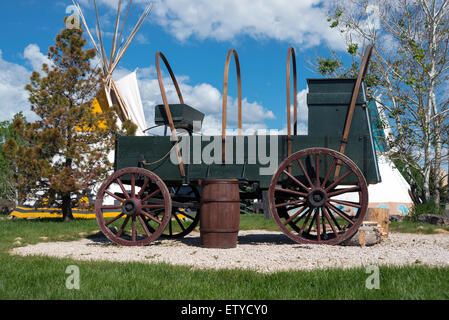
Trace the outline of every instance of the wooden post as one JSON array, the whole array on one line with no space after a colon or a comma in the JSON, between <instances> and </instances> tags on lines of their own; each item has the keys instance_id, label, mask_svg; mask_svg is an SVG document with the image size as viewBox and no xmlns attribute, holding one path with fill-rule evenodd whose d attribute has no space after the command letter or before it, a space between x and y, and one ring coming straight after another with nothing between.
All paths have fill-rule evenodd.
<instances>
[{"instance_id":1,"label":"wooden post","mask_svg":"<svg viewBox=\"0 0 449 320\"><path fill-rule=\"evenodd\" d=\"M388 237L388 230L390 222L389 219L389 209L383 208L368 208L368 210L364 220L367 221L374 221L378 223L380 227L380 231L383 237Z\"/></svg>"}]
</instances>

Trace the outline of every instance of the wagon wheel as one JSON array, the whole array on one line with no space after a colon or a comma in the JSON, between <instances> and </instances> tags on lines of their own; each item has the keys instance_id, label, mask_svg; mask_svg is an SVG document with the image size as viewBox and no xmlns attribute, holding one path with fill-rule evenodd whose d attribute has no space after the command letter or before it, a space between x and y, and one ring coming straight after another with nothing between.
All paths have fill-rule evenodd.
<instances>
[{"instance_id":1,"label":"wagon wheel","mask_svg":"<svg viewBox=\"0 0 449 320\"><path fill-rule=\"evenodd\" d=\"M170 194L164 182L155 174L143 168L126 168L117 171L103 183L99 190L95 204L96 214L96 218L100 228L107 238L118 244L128 246L146 245L159 237L169 222L172 208ZM159 217L154 214L157 209Z\"/></svg>"},{"instance_id":2,"label":"wagon wheel","mask_svg":"<svg viewBox=\"0 0 449 320\"><path fill-rule=\"evenodd\" d=\"M367 185L364 177L355 163L347 157L336 151L323 148L310 148L295 153L283 161L272 178L269 190L269 196L270 210L276 222L287 236L294 241L299 243L322 244L337 244L349 238L356 232L363 220L368 206L368 194ZM340 175L334 180L334 175L337 164L340 164ZM342 205L347 207L352 212L346 212L341 209Z\"/></svg>"},{"instance_id":3,"label":"wagon wheel","mask_svg":"<svg viewBox=\"0 0 449 320\"><path fill-rule=\"evenodd\" d=\"M162 235L169 238L182 238L191 232L198 225L200 217L200 209L198 208L192 209L173 206L172 211L172 217ZM170 193L173 201L180 202L189 202L199 204L202 199L198 190L195 186L191 186L185 187L179 186L177 187L170 188Z\"/></svg>"}]
</instances>

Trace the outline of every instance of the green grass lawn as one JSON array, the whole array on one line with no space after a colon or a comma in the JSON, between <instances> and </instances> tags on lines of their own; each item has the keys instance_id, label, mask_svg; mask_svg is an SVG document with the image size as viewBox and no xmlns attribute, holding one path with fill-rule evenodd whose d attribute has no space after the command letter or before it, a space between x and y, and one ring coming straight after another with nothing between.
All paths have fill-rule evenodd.
<instances>
[{"instance_id":1,"label":"green grass lawn","mask_svg":"<svg viewBox=\"0 0 449 320\"><path fill-rule=\"evenodd\" d=\"M389 227L389 231L392 232L407 233L430 234L434 234L438 233L438 229L443 230L449 231L449 227L445 227L428 224L406 221L402 221L404 222L392 222Z\"/></svg>"},{"instance_id":2,"label":"green grass lawn","mask_svg":"<svg viewBox=\"0 0 449 320\"><path fill-rule=\"evenodd\" d=\"M187 267L174 266L163 264L95 262L78 261L45 257L25 257L13 256L8 253L10 249L19 245L14 243L19 236L22 245L46 241L67 241L87 236L99 231L95 220L79 220L69 223L62 223L55 221L0 220L0 299L188 299L370 299L449 299L449 268L407 267L380 267L380 290L370 290L365 287L365 282L368 275L363 268L343 270L337 269L330 270L282 272L271 274L263 274L242 270L191 270ZM241 215L241 229L257 229L278 230L274 222L263 218L263 216ZM65 286L67 275L65 271L68 265L76 265L80 268L81 286L80 290L68 290Z\"/></svg>"}]
</instances>

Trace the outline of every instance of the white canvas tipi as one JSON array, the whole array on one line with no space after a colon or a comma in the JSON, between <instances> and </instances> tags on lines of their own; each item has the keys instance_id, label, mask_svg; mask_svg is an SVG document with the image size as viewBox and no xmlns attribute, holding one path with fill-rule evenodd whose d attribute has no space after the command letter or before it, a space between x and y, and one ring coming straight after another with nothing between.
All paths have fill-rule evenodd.
<instances>
[{"instance_id":1,"label":"white canvas tipi","mask_svg":"<svg viewBox=\"0 0 449 320\"><path fill-rule=\"evenodd\" d=\"M378 125L381 121L385 124L388 123L388 119L380 108L379 104L375 101L371 101L369 105L372 126L375 142L379 169L382 182L368 187L369 195L369 207L381 207L388 208L391 214L408 214L413 205L413 201L410 195L410 186L391 160L387 157L387 151L386 140L392 138L391 128L387 127L380 130Z\"/></svg>"},{"instance_id":2,"label":"white canvas tipi","mask_svg":"<svg viewBox=\"0 0 449 320\"><path fill-rule=\"evenodd\" d=\"M378 162L380 174L382 182L374 185L369 185L368 189L369 195L369 207L374 208L378 207L383 208L387 208L390 210L390 214L408 214L413 204L413 202L410 196L410 187L408 183L390 159L389 159L384 155L378 155Z\"/></svg>"},{"instance_id":3,"label":"white canvas tipi","mask_svg":"<svg viewBox=\"0 0 449 320\"><path fill-rule=\"evenodd\" d=\"M96 16L97 23L96 34L96 41L94 38L88 26L83 13L77 1L72 0L77 9L89 37L96 51L102 66L104 82L104 87L108 108L114 104L118 105L120 110L119 117L120 121L130 120L137 125L137 130L136 135L145 135L146 124L137 80L136 73L134 72L117 81L113 81L113 73L122 58L151 10L153 4L149 3L146 7L128 38L122 41L122 36L132 3L132 0L129 1L125 16L119 33L119 27L122 5L122 0L118 0L117 7L117 13L114 30L111 51L108 58L104 45L100 20L97 7L96 0L93 0Z\"/></svg>"},{"instance_id":4,"label":"white canvas tipi","mask_svg":"<svg viewBox=\"0 0 449 320\"><path fill-rule=\"evenodd\" d=\"M370 114L373 133L381 182L377 184L370 184L368 187L369 201L368 208L388 208L390 215L407 215L410 211L413 205L413 201L410 195L410 186L391 160L387 156L387 151L386 139L390 139L390 128L380 129L377 124L381 121L388 123L386 118L375 101L371 101L368 106ZM349 193L339 197L338 200L355 201L355 196ZM353 208L341 206L340 209L352 212Z\"/></svg>"}]
</instances>

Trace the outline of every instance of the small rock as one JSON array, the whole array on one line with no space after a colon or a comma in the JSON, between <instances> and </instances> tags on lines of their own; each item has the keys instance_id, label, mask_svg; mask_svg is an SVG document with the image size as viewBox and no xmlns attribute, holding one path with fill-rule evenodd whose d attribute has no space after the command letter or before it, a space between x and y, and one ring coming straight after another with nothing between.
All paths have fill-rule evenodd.
<instances>
[{"instance_id":1,"label":"small rock","mask_svg":"<svg viewBox=\"0 0 449 320\"><path fill-rule=\"evenodd\" d=\"M418 222L427 223L435 225L444 226L449 226L449 218L446 217L442 215L430 214L423 214L418 216Z\"/></svg>"},{"instance_id":2,"label":"small rock","mask_svg":"<svg viewBox=\"0 0 449 320\"><path fill-rule=\"evenodd\" d=\"M24 240L20 237L18 237L13 240L18 241Z\"/></svg>"},{"instance_id":3,"label":"small rock","mask_svg":"<svg viewBox=\"0 0 449 320\"><path fill-rule=\"evenodd\" d=\"M390 222L402 222L404 220L404 216L400 215L390 215L389 218Z\"/></svg>"},{"instance_id":4,"label":"small rock","mask_svg":"<svg viewBox=\"0 0 449 320\"><path fill-rule=\"evenodd\" d=\"M21 245L22 244L20 240L19 242L18 240L14 242L13 245Z\"/></svg>"},{"instance_id":5,"label":"small rock","mask_svg":"<svg viewBox=\"0 0 449 320\"><path fill-rule=\"evenodd\" d=\"M417 230L423 230L426 228L423 226L419 226L418 225ZM414 241L414 240L413 239L413 241Z\"/></svg>"},{"instance_id":6,"label":"small rock","mask_svg":"<svg viewBox=\"0 0 449 320\"><path fill-rule=\"evenodd\" d=\"M444 229L436 228L438 229L434 229L435 232L443 234L449 234L449 231L448 231Z\"/></svg>"},{"instance_id":7,"label":"small rock","mask_svg":"<svg viewBox=\"0 0 449 320\"><path fill-rule=\"evenodd\" d=\"M42 240L48 240L48 237L44 236L38 237Z\"/></svg>"},{"instance_id":8,"label":"small rock","mask_svg":"<svg viewBox=\"0 0 449 320\"><path fill-rule=\"evenodd\" d=\"M81 236L85 236L88 234L85 232L79 232L79 235Z\"/></svg>"},{"instance_id":9,"label":"small rock","mask_svg":"<svg viewBox=\"0 0 449 320\"><path fill-rule=\"evenodd\" d=\"M447 209L446 211L445 209L444 216L447 218L449 218L449 209ZM449 206L448 204L447 206Z\"/></svg>"}]
</instances>

